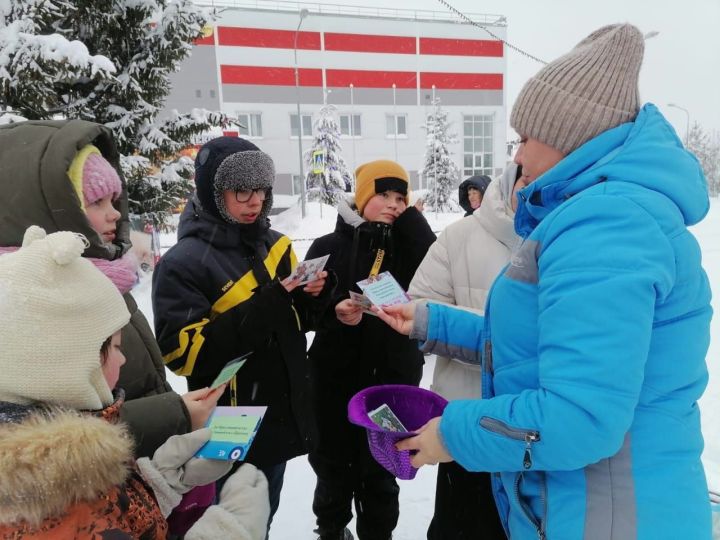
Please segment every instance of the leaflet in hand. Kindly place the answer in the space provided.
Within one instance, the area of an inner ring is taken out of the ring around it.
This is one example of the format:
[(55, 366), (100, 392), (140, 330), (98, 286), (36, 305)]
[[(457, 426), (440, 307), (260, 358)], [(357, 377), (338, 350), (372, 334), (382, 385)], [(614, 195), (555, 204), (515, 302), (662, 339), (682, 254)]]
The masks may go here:
[(369, 418), (378, 426), (388, 431), (407, 433), (408, 431), (392, 410), (387, 404), (384, 404), (368, 413)]
[(372, 311), (372, 303), (364, 294), (360, 294), (354, 291), (349, 291), (349, 296), (351, 301), (357, 305), (361, 307), (363, 312), (374, 316), (378, 315)]
[(306, 260), (299, 263), (298, 265), (289, 277), (291, 282), (296, 279), (300, 279), (299, 285), (303, 285), (315, 280), (320, 272), (322, 272), (329, 258), (329, 255), (325, 255), (318, 258)]
[(253, 406), (231, 407), (217, 406), (207, 425), (212, 431), (211, 439), (196, 453), (196, 457), (211, 459), (231, 461), (243, 461), (249, 450), (263, 417), (268, 409), (264, 406)]
[(253, 352), (251, 352), (230, 361), (225, 365), (211, 385), (209, 389), (213, 390), (230, 381), (237, 372), (244, 364), (247, 358)]
[(393, 276), (387, 271), (381, 273), (374, 277), (357, 282), (357, 284), (363, 292), (366, 297), (375, 305), (379, 307), (400, 304), (404, 304), (410, 302), (410, 298)]

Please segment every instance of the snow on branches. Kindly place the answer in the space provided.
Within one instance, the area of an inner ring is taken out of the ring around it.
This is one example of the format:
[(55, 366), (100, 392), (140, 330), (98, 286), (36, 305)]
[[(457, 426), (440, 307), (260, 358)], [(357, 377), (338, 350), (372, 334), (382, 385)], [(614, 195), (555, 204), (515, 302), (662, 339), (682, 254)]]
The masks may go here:
[(351, 177), (341, 153), (342, 149), (340, 142), (340, 129), (336, 119), (337, 113), (336, 107), (332, 105), (324, 105), (320, 110), (314, 124), (314, 139), (309, 150), (304, 153), (304, 160), (308, 171), (306, 178), (309, 200), (318, 200), (326, 204), (335, 206), (345, 191), (350, 189)]
[(432, 103), (433, 109), (427, 116), (425, 129), (427, 133), (424, 163), (420, 173), (425, 178), (428, 192), (425, 202), (430, 209), (443, 212), (450, 211), (457, 211), (459, 207), (452, 197), (459, 180), (459, 170), (451, 156), (449, 145), (456, 142), (456, 136), (449, 131), (450, 125), (447, 112), (440, 105), (440, 99), (436, 98)]
[(720, 139), (717, 135), (712, 139), (696, 121), (687, 136), (687, 149), (695, 155), (700, 163), (706, 178), (709, 192), (711, 196), (720, 196)]
[(192, 143), (204, 132), (214, 126), (225, 127), (233, 120), (224, 114), (198, 109), (185, 114), (173, 111), (161, 118), (160, 114), (170, 90), (170, 75), (191, 52), (193, 42), (200, 37), (211, 16), (187, 0), (0, 0), (0, 105), (29, 119), (78, 118), (104, 124), (113, 130), (128, 184), (131, 213), (143, 215), (161, 227), (168, 226), (171, 213), (192, 190), (191, 171), (186, 159), (178, 158), (178, 152)]
[(69, 39), (57, 33), (43, 33), (43, 25), (49, 23), (64, 10), (72, 11), (72, 5), (64, 2), (53, 2), (41, 0), (33, 0), (22, 2), (3, 0), (0, 4), (0, 97), (4, 106), (9, 106), (27, 117), (46, 116), (62, 109), (62, 97), (54, 92), (56, 81), (68, 86), (95, 81), (109, 81), (117, 69), (107, 57), (100, 54), (92, 55), (83, 43), (75, 39)]

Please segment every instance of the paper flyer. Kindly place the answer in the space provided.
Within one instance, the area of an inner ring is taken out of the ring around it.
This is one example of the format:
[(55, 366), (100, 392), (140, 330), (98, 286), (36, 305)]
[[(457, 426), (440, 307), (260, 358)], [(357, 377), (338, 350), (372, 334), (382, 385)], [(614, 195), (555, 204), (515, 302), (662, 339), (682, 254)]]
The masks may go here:
[(320, 273), (324, 268), (329, 258), (329, 254), (321, 257), (300, 262), (298, 265), (289, 277), (291, 281), (296, 279), (300, 279), (299, 285), (303, 285), (315, 280), (318, 273)]
[(247, 354), (229, 361), (223, 368), (211, 385), (209, 389), (213, 390), (232, 379), (232, 378), (244, 364), (247, 358), (251, 353), (247, 353)]
[(217, 406), (207, 425), (212, 431), (211, 439), (196, 453), (196, 457), (211, 459), (234, 461), (243, 461), (248, 452), (262, 420), (267, 410), (266, 406), (247, 406), (237, 407)]
[(384, 404), (379, 407), (369, 412), (368, 415), (373, 422), (380, 427), (388, 431), (407, 433), (408, 431), (401, 421), (397, 417), (390, 407), (386, 404)]
[(372, 303), (365, 295), (356, 293), (355, 291), (349, 291), (349, 296), (351, 301), (361, 307), (363, 312), (373, 316), (377, 316), (377, 314), (372, 311)]
[(379, 307), (401, 304), (410, 303), (410, 298), (397, 281), (388, 271), (379, 274), (373, 278), (369, 278), (356, 283), (363, 292), (366, 297), (375, 305)]

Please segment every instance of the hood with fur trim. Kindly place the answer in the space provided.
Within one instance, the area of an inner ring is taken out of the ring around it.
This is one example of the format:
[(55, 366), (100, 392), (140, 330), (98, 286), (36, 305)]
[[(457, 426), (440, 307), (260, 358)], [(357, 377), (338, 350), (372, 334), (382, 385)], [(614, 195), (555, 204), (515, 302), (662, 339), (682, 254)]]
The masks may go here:
[(18, 406), (2, 402), (0, 406), (0, 515), (0, 525), (25, 521), (35, 526), (47, 518), (60, 515), (75, 503), (94, 500), (126, 480), (132, 460), (132, 441), (123, 424), (113, 424), (102, 418), (64, 409), (34, 409), (29, 412), (18, 410)]

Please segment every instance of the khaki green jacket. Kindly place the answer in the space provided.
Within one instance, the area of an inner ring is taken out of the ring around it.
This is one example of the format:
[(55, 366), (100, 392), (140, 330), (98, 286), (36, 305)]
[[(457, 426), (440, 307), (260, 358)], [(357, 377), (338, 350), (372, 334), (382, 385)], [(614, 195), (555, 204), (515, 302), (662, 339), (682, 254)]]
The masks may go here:
[[(101, 125), (79, 120), (64, 121), (36, 121), (0, 126), (0, 246), (20, 246), (25, 230), (31, 225), (38, 225), (50, 233), (62, 230), (78, 232), (86, 236), (90, 244), (84, 255), (89, 257), (112, 260), (123, 255), (130, 248), (127, 194), (126, 188), (115, 205), (121, 213), (114, 243), (108, 246), (91, 227), (68, 176), (67, 171), (77, 151), (90, 142), (98, 147), (106, 159), (116, 168), (122, 180), (118, 154), (110, 130)], [(128, 423), (137, 443), (136, 456), (149, 455), (171, 435), (185, 433), (191, 428), (189, 415), (179, 395), (173, 392), (166, 380), (162, 357), (150, 327), (131, 295), (126, 293), (125, 299), (132, 318), (122, 332), (122, 348), (127, 360), (121, 371), (118, 386), (125, 390), (127, 400), (120, 417)]]

